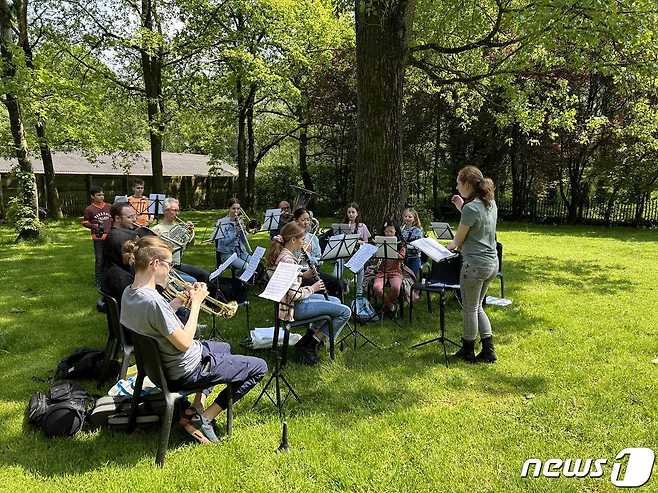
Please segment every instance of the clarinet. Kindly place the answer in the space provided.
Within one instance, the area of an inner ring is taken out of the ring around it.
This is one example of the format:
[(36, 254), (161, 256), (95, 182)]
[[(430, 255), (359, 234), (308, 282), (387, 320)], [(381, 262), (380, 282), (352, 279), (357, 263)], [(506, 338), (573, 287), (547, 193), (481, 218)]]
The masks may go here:
[[(304, 242), (301, 251), (301, 256), (303, 260), (305, 260), (311, 273), (313, 278), (316, 282), (321, 280), (317, 268), (312, 264), (308, 255), (305, 249), (308, 243)], [(325, 300), (329, 300), (327, 291), (325, 286), (323, 293)]]

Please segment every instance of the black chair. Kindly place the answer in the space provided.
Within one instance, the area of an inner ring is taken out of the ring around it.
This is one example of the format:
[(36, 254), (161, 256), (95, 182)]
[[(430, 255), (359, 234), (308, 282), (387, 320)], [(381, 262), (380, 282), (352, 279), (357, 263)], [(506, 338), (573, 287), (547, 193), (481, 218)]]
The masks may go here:
[(503, 263), (503, 246), (500, 242), (496, 242), (496, 246), (498, 261), (498, 266), (499, 264), (498, 271), (496, 277), (500, 279), (501, 298), (504, 298), (504, 288)]
[[(135, 355), (138, 371), (134, 387), (131, 411), (128, 427), (129, 434), (135, 430), (138, 407), (142, 399), (141, 392), (144, 379), (147, 375), (151, 381), (162, 390), (162, 395), (165, 402), (165, 412), (163, 417), (158, 448), (155, 462), (159, 467), (163, 467), (168, 446), (173, 419), (175, 402), (189, 394), (202, 391), (204, 387), (189, 389), (179, 392), (170, 389), (166, 377), (160, 356), (160, 352), (155, 339), (130, 331), (135, 345)], [(233, 421), (233, 396), (232, 387), (228, 385), (228, 397), (226, 433), (228, 437), (232, 434)]]
[(127, 379), (127, 372), (134, 348), (120, 323), (120, 315), (118, 303), (113, 297), (102, 291), (100, 291), (105, 308), (108, 330), (108, 337), (105, 348), (105, 358), (102, 371), (98, 383), (99, 388), (102, 383), (115, 376), (110, 374), (112, 369), (112, 362), (118, 360), (120, 361), (119, 379)]
[[(448, 286), (459, 286), (460, 282), (460, 275), (462, 263), (462, 256), (460, 255), (440, 262), (431, 262), (430, 273), (425, 277), (421, 271), (419, 278), (411, 290), (426, 293), (428, 313), (432, 313), (431, 294), (438, 294), (453, 293), (461, 305), (460, 291), (458, 287), (454, 288)], [(410, 320), (412, 317), (413, 303), (410, 306)]]

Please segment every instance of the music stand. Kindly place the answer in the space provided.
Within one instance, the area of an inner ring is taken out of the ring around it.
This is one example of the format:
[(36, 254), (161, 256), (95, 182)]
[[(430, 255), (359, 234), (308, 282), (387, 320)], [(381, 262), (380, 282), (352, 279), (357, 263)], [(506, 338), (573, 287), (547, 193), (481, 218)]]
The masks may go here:
[[(459, 284), (459, 273), (461, 262), (461, 256), (451, 256), (438, 261), (433, 260), (432, 271), (433, 273), (431, 281), (434, 286), (430, 285), (431, 292), (439, 292), (439, 336), (413, 345), (412, 349), (418, 348), (431, 343), (437, 342), (443, 346), (444, 355), (446, 368), (448, 368), (448, 357), (446, 343), (452, 344), (459, 348), (460, 344), (446, 337), (445, 316), (446, 291), (455, 289), (454, 286)], [(436, 270), (440, 271), (437, 274)]]
[(149, 194), (149, 205), (147, 209), (147, 214), (151, 215), (157, 219), (161, 215), (163, 215), (164, 211), (164, 206), (165, 194)]
[(436, 236), (437, 239), (442, 240), (450, 240), (454, 239), (454, 234), (449, 224), (444, 222), (431, 222), (431, 228)]
[[(299, 266), (295, 264), (289, 264), (281, 262), (277, 267), (264, 291), (258, 296), (274, 302), (274, 318), (275, 322), (272, 346), (272, 351), (274, 355), (274, 368), (268, 380), (253, 405), (252, 409), (256, 407), (261, 398), (265, 395), (277, 408), (280, 420), (284, 422), (284, 407), (291, 394), (298, 402), (302, 401), (285, 376), (283, 370), (287, 362), (287, 353), (290, 327), (288, 323), (283, 324), (284, 335), (281, 349), (278, 345), (281, 322), (279, 318), (279, 309), (281, 304), (287, 304), (283, 301), (297, 277), (299, 270)], [(275, 388), (275, 395), (274, 397), (267, 391), (274, 381)], [(287, 389), (286, 395), (282, 399), (281, 388), (282, 383)]]
[[(397, 237), (383, 236), (375, 236), (374, 243), (378, 246), (378, 250), (373, 257), (384, 263), (390, 260), (405, 260), (400, 258), (398, 247), (399, 243)], [(385, 289), (388, 278), (386, 269), (384, 269), (383, 286), (382, 290), (383, 302), (384, 295), (383, 291)], [(381, 316), (381, 321), (383, 324), (383, 310)], [(397, 321), (393, 320), (398, 326)]]
[(274, 231), (279, 229), (280, 220), (284, 210), (277, 208), (275, 209), (268, 209), (266, 210), (263, 224), (260, 231)]

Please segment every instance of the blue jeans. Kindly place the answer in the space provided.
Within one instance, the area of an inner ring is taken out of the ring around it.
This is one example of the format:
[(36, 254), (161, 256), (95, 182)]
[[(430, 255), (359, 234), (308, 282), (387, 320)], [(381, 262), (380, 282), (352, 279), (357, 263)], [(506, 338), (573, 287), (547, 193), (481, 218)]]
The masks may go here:
[[(342, 304), (338, 298), (329, 295), (329, 300), (325, 300), (324, 295), (316, 293), (300, 301), (295, 304), (295, 320), (310, 319), (322, 315), (327, 315), (331, 317), (334, 336), (335, 340), (338, 335), (351, 316), (351, 309), (347, 306)], [(329, 331), (328, 327), (324, 326), (320, 330), (329, 338)]]
[(489, 337), (493, 334), (490, 322), (482, 306), (489, 285), (496, 276), (498, 269), (498, 262), (486, 267), (478, 267), (470, 265), (464, 260), (460, 275), (460, 287), (463, 309), (463, 320), (464, 328), (463, 339), (470, 341), (475, 340), (479, 331), (480, 339)]

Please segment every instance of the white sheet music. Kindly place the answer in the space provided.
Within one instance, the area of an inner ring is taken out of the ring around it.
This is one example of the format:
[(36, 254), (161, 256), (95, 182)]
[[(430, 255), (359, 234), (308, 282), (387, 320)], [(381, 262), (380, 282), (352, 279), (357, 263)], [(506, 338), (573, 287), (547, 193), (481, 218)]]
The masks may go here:
[(330, 237), (320, 260), (333, 260), (339, 258), (347, 258), (353, 255), (360, 236), (357, 234), (338, 234)]
[(242, 274), (239, 278), (242, 282), (248, 282), (254, 274), (266, 250), (262, 247), (258, 246), (251, 255), (249, 263), (246, 268)]
[(126, 195), (116, 195), (114, 199), (114, 204), (119, 203), (127, 203), (128, 201), (128, 196)]
[(283, 211), (278, 208), (274, 209), (267, 209), (265, 212), (263, 224), (260, 231), (270, 231), (275, 230), (279, 227), (280, 219)]
[[(165, 194), (149, 194), (149, 201), (150, 201), (148, 209), (148, 213), (152, 215), (158, 215), (163, 213), (164, 207)], [(157, 204), (157, 210), (155, 209)]]
[(237, 255), (238, 254), (234, 253), (226, 259), (216, 270), (209, 275), (209, 282), (211, 282), (217, 277), (223, 273), (233, 261), (237, 258)]
[(423, 252), (434, 261), (440, 261), (457, 255), (446, 248), (435, 239), (425, 237), (411, 242), (411, 244)]
[(278, 303), (285, 297), (288, 291), (296, 280), (300, 269), (300, 265), (284, 262), (280, 262), (263, 292), (258, 296)]
[(400, 259), (400, 256), (398, 252), (398, 242), (397, 237), (375, 236), (374, 242), (377, 247), (376, 257), (382, 259)]
[(355, 254), (351, 258), (345, 265), (348, 269), (354, 273), (356, 273), (363, 269), (365, 264), (374, 254), (377, 250), (377, 246), (370, 244), (363, 244)]

